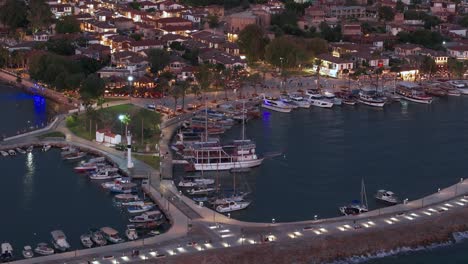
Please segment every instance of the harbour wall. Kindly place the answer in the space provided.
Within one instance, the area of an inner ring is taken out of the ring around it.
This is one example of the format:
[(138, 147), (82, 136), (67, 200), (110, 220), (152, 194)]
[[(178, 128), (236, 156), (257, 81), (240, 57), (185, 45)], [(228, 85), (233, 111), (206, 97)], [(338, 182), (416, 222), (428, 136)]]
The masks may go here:
[(223, 249), (219, 249), (175, 256), (160, 263), (211, 263), (215, 264), (262, 263), (270, 263), (274, 264), (293, 263), (297, 264), (308, 263), (328, 263), (338, 261), (349, 263), (349, 259), (356, 256), (384, 255), (389, 252), (397, 252), (403, 249), (407, 251), (424, 247), (430, 247), (436, 244), (450, 242), (454, 242), (453, 233), (468, 230), (468, 211), (466, 207), (461, 207), (455, 210), (445, 212), (432, 218), (421, 220), (369, 229), (364, 228), (350, 232), (345, 232), (312, 237), (306, 237), (264, 244), (250, 245), (246, 247), (234, 247)]

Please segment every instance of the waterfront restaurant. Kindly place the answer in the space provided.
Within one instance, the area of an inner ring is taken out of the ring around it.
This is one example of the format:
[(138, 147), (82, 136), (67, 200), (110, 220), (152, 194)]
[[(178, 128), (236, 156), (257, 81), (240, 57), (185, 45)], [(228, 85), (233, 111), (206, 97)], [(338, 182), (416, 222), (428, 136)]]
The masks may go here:
[(403, 67), (402, 67), (398, 74), (400, 78), (404, 81), (415, 81), (419, 73), (419, 70), (415, 68)]
[[(349, 60), (346, 60), (342, 58), (335, 57), (330, 54), (321, 54), (319, 55), (315, 58), (321, 62), (319, 74), (322, 75), (331, 77), (335, 78), (339, 78), (344, 72), (344, 70), (348, 70), (348, 72), (353, 69), (353, 65), (354, 65), (353, 61)], [(317, 65), (313, 65), (313, 71), (316, 72), (317, 70)]]

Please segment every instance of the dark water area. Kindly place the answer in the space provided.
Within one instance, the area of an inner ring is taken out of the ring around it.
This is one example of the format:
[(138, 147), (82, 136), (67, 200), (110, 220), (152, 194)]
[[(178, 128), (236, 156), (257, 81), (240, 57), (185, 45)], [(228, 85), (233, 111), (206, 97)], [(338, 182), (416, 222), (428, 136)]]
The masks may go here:
[(52, 149), (47, 152), (43, 152), (36, 148), (31, 154), (19, 154), (14, 157), (0, 157), (0, 167), (2, 171), (2, 181), (0, 195), (2, 203), (2, 216), (0, 220), (0, 240), (10, 242), (18, 254), (24, 245), (30, 245), (34, 247), (39, 242), (51, 242), (50, 232), (56, 229), (60, 229), (64, 231), (73, 249), (81, 248), (80, 235), (87, 232), (89, 228), (108, 226), (115, 228), (123, 237), (129, 215), (113, 204), (111, 195), (103, 190), (100, 186), (100, 181), (92, 182), (84, 175), (76, 174), (73, 169), (77, 162), (61, 161), (60, 149)]
[[(373, 197), (377, 190), (382, 189), (394, 191), (403, 199), (413, 200), (435, 192), (440, 188), (455, 184), (461, 177), (468, 178), (468, 97), (450, 97), (436, 100), (430, 105), (393, 103), (382, 110), (361, 105), (353, 107), (346, 106), (324, 109), (313, 107), (309, 109), (300, 109), (287, 114), (262, 109), (261, 119), (250, 121), (246, 126), (246, 136), (257, 143), (257, 153), (262, 154), (274, 152), (282, 152), (281, 156), (266, 159), (262, 165), (247, 173), (233, 175), (227, 172), (219, 173), (214, 172), (204, 173), (209, 177), (217, 177), (223, 188), (232, 188), (235, 181), (237, 190), (250, 191), (249, 199), (253, 202), (246, 210), (231, 213), (231, 217), (241, 220), (259, 222), (271, 222), (273, 217), (278, 222), (296, 221), (311, 219), (316, 215), (320, 218), (340, 216), (337, 208), (360, 198), (361, 179), (364, 179), (370, 209), (380, 208)], [(468, 263), (468, 241), (454, 246), (378, 259), (369, 263)], [(236, 126), (221, 137), (224, 143), (241, 137), (241, 126)], [(183, 175), (181, 168), (176, 168), (176, 174)]]
[(29, 130), (46, 125), (47, 123), (54, 115), (58, 110), (58, 105), (50, 100), (46, 100), (43, 96), (29, 94), (24, 92), (18, 88), (10, 86), (0, 83), (0, 110), (0, 119), (3, 125), (0, 126), (0, 136), (11, 136), (16, 135), (18, 131), (22, 131)]

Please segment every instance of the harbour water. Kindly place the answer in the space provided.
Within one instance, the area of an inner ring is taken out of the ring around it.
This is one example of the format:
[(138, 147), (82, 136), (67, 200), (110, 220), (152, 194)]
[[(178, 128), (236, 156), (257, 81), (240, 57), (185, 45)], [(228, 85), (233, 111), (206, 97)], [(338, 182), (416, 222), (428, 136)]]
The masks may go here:
[(4, 125), (0, 126), (0, 136), (11, 136), (16, 134), (25, 130), (30, 130), (39, 127), (44, 126), (57, 110), (57, 104), (47, 100), (43, 97), (39, 95), (32, 95), (21, 91), (17, 88), (0, 83), (0, 119)]
[[(339, 216), (338, 207), (345, 205), (355, 199), (360, 199), (361, 179), (364, 178), (370, 210), (381, 207), (372, 197), (378, 189), (394, 190), (402, 199), (416, 199), (435, 192), (440, 188), (454, 184), (462, 177), (467, 177), (468, 165), (468, 97), (452, 97), (436, 100), (430, 105), (394, 103), (382, 110), (359, 105), (355, 107), (344, 106), (331, 109), (312, 108), (294, 111), (288, 114), (273, 112), (262, 109), (262, 117), (258, 120), (253, 120), (246, 125), (247, 138), (255, 140), (258, 154), (282, 152), (282, 155), (272, 158), (267, 158), (261, 166), (249, 172), (235, 175), (236, 189), (250, 192), (251, 206), (245, 210), (231, 213), (231, 217), (246, 221), (269, 222), (274, 218), (276, 222), (281, 222), (311, 219), (316, 215), (320, 218)], [(370, 261), (373, 263), (466, 263), (468, 242), (463, 242), (457, 245), (413, 253), (407, 253)], [(204, 174), (210, 177), (218, 177), (221, 187), (231, 189), (234, 183), (233, 174), (211, 172)], [(221, 137), (224, 143), (241, 137), (241, 126), (236, 126)], [(182, 174), (179, 167), (177, 173)]]
[(80, 235), (87, 232), (89, 228), (109, 226), (114, 228), (123, 234), (127, 222), (128, 216), (113, 204), (111, 195), (104, 191), (97, 182), (92, 182), (83, 175), (76, 174), (73, 169), (76, 163), (61, 160), (60, 149), (52, 149), (47, 152), (43, 152), (36, 148), (32, 153), (24, 155), (19, 153), (16, 157), (0, 157), (0, 168), (2, 168), (2, 189), (0, 196), (2, 203), (2, 216), (0, 220), (0, 241), (9, 241), (18, 251), (25, 245), (35, 246), (39, 242), (51, 242), (50, 230), (60, 229), (64, 231), (73, 249), (81, 248)]
[[(2, 202), (2, 216), (0, 220), (0, 242), (9, 241), (16, 251), (18, 257), (21, 253), (20, 249), (25, 245), (35, 246), (39, 242), (51, 242), (50, 230), (63, 229), (73, 249), (81, 248), (79, 236), (84, 233), (90, 228), (95, 227), (111, 226), (123, 234), (127, 223), (128, 216), (113, 204), (111, 195), (103, 191), (98, 183), (90, 182), (85, 176), (76, 174), (73, 170), (75, 163), (62, 161), (60, 155), (60, 150), (54, 149), (44, 153), (37, 149), (30, 154), (25, 155), (19, 154), (15, 157), (0, 157), (0, 169), (2, 170), (0, 198)], [(19, 130), (25, 129), (27, 125), (39, 125), (48, 120), (54, 111), (55, 104), (41, 97), (27, 94), (16, 88), (2, 85), (0, 89), (0, 118), (3, 124), (0, 128), (0, 135), (14, 135)]]

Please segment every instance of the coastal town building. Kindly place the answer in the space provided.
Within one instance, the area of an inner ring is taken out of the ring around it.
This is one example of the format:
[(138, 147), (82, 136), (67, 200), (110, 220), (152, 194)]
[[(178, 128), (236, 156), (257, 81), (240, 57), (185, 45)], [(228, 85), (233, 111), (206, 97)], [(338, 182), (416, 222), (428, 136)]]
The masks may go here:
[(468, 45), (460, 45), (456, 46), (448, 47), (447, 49), (449, 56), (455, 58), (459, 60), (467, 60), (468, 58)]
[(320, 54), (315, 57), (320, 61), (320, 66), (314, 65), (313, 69), (315, 72), (319, 66), (319, 74), (335, 78), (341, 77), (346, 72), (348, 72), (353, 69), (354, 62), (351, 60), (344, 59), (333, 56), (330, 54)]

